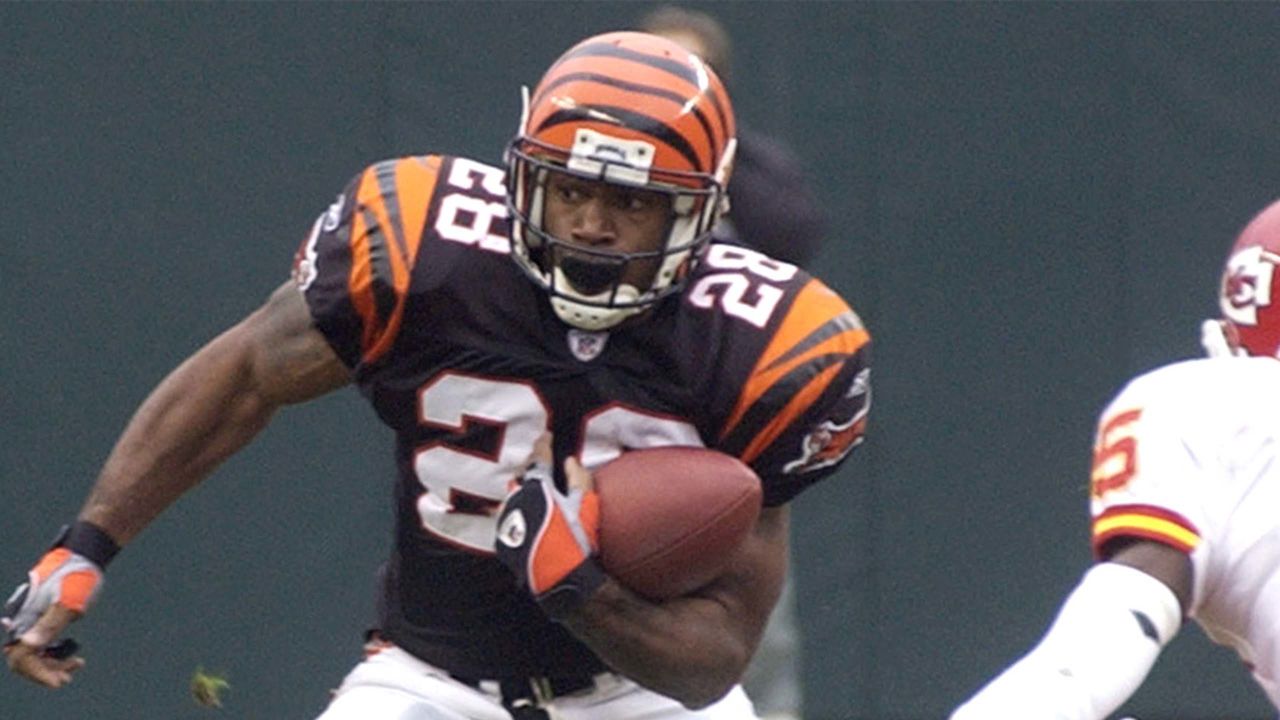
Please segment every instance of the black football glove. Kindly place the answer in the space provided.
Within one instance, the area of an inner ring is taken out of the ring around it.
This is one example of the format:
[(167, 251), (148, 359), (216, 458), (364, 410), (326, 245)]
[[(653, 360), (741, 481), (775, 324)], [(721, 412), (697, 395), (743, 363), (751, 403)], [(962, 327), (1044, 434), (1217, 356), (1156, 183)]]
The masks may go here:
[(604, 581), (606, 576), (596, 557), (598, 546), (598, 494), (593, 490), (572, 489), (567, 495), (557, 490), (549, 463), (535, 462), (530, 466), (505, 500), (499, 514), (495, 549), (498, 559), (510, 569), (521, 585), (531, 593), (546, 613), (554, 619), (561, 618), (581, 605)]

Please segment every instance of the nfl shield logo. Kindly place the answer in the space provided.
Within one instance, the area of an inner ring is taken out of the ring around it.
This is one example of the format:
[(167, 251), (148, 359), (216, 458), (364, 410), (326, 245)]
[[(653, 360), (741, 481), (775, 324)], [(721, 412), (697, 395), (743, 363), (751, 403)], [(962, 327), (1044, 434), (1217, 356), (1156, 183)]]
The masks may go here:
[(573, 356), (583, 362), (591, 361), (600, 355), (604, 348), (608, 337), (608, 332), (589, 332), (577, 329), (569, 329), (567, 336), (567, 342)]

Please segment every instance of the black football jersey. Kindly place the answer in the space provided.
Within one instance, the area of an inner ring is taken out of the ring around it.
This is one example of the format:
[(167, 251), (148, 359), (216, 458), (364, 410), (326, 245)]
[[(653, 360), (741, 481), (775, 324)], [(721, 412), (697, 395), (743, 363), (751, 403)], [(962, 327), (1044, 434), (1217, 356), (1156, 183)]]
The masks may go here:
[[(317, 223), (295, 257), (294, 274), (318, 328), (353, 374), (356, 385), (397, 437), (396, 527), (393, 550), (380, 575), (379, 629), (393, 642), (429, 662), (469, 678), (595, 672), (604, 668), (597, 656), (545, 616), (493, 554), (497, 508), (545, 430), (553, 431), (558, 474), (564, 458), (574, 453), (590, 469), (629, 449), (663, 445), (706, 446), (737, 456), (756, 470), (763, 482), (765, 505), (779, 505), (832, 471), (862, 439), (870, 403), (868, 334), (845, 300), (798, 268), (737, 245), (713, 244), (702, 254), (682, 293), (606, 332), (584, 332), (558, 320), (545, 293), (526, 278), (511, 258), (502, 170), (461, 157), (420, 156), (385, 161), (360, 172)], [(680, 478), (654, 477), (653, 492), (680, 492)]]

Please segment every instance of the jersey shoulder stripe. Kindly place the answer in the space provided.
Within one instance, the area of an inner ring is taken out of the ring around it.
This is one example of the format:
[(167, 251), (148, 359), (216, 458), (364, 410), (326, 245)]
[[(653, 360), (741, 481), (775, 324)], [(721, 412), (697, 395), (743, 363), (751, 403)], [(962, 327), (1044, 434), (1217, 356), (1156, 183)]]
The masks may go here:
[(741, 427), (754, 425), (742, 422), (754, 408), (766, 408), (771, 417), (746, 443), (740, 459), (749, 463), (755, 459), (825, 392), (848, 360), (856, 355), (870, 341), (870, 336), (858, 317), (843, 299), (818, 280), (812, 278), (800, 291), (754, 366), (721, 433), (721, 440), (729, 438)]
[(1135, 504), (1113, 506), (1100, 514), (1092, 522), (1092, 545), (1095, 558), (1104, 559), (1108, 542), (1121, 537), (1134, 537), (1159, 542), (1186, 553), (1192, 552), (1201, 542), (1201, 535), (1198, 529), (1182, 515), (1156, 506)]
[(348, 287), (350, 298), (362, 324), (361, 340), (362, 362), (369, 363), (382, 357), (392, 346), (400, 330), (414, 265), (421, 247), (426, 220), (435, 190), (441, 158), (437, 156), (418, 156), (385, 161), (368, 167), (357, 180), (348, 240), (351, 259)]

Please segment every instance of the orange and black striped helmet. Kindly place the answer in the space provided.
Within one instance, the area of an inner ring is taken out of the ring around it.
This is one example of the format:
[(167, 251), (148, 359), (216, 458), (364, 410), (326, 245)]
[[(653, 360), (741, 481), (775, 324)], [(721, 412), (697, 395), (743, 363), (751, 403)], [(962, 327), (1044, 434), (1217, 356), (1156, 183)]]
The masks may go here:
[[(727, 92), (715, 72), (698, 57), (671, 40), (640, 32), (612, 32), (588, 38), (566, 51), (545, 74), (531, 96), (526, 92), (520, 129), (506, 151), (508, 200), (512, 211), (512, 256), (532, 279), (551, 294), (553, 307), (564, 322), (592, 331), (611, 327), (680, 289), (717, 219), (729, 208), (726, 191), (736, 145), (734, 115)], [(658, 259), (653, 279), (647, 288), (634, 288), (619, 281), (603, 291), (584, 292), (575, 288), (561, 265), (561, 257), (585, 253), (543, 230), (544, 187), (553, 171), (672, 195), (672, 219), (660, 251), (627, 254), (590, 250), (592, 266), (610, 265), (619, 279), (627, 263)]]

